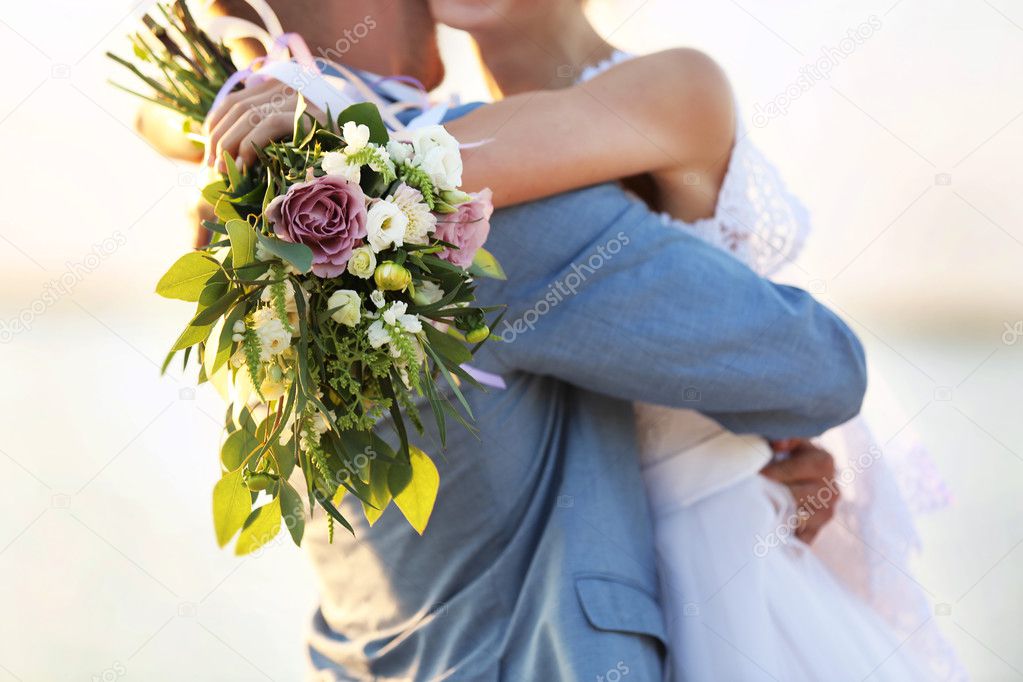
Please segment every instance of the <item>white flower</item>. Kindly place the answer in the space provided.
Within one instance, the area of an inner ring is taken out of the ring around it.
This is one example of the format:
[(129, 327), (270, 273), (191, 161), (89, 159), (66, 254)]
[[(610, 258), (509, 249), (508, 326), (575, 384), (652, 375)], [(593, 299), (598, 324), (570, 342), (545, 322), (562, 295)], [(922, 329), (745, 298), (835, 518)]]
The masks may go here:
[(404, 235), (404, 242), (415, 244), (428, 244), (428, 237), (436, 230), (437, 218), (423, 201), (423, 196), (420, 191), (403, 183), (389, 199), (403, 212), (407, 219), (407, 224)]
[(340, 176), (353, 183), (358, 184), (361, 180), (361, 166), (356, 164), (349, 163), (347, 156), (340, 152), (332, 151), (324, 153), (321, 162), (321, 168), (328, 175)]
[(311, 419), (311, 424), (312, 428), (316, 433), (321, 435), (330, 430), (330, 421), (334, 421), (335, 417), (333, 410), (329, 412), (329, 420), (321, 411), (316, 411), (316, 412)]
[(367, 246), (362, 246), (353, 250), (347, 266), (347, 272), (355, 276), (363, 279), (367, 279), (373, 276), (377, 264), (377, 260), (375, 255), (371, 248)]
[(260, 359), (265, 362), (270, 360), (270, 358), (283, 352), (291, 345), (291, 334), (284, 327), (282, 322), (270, 308), (260, 308), (253, 315), (253, 326), (259, 340), (261, 349)]
[(391, 337), (389, 332), (381, 320), (377, 320), (370, 325), (367, 332), (369, 343), (374, 348), (379, 348), (391, 341)]
[(331, 318), (338, 323), (351, 327), (354, 327), (359, 321), (361, 317), (361, 299), (356, 291), (345, 289), (339, 289), (329, 296), (327, 305), (329, 310), (335, 310), (331, 314)]
[(414, 164), (427, 173), (436, 187), (441, 190), (452, 190), (461, 185), (463, 166), (458, 142), (442, 125), (434, 125), (411, 131), (412, 141), (415, 154)]
[(368, 146), (371, 133), (369, 127), (363, 124), (358, 124), (353, 121), (347, 121), (342, 128), (342, 136), (346, 142), (345, 153), (351, 154), (361, 150)]
[(403, 211), (395, 204), (387, 200), (381, 200), (374, 203), (368, 212), (367, 221), (367, 237), (373, 252), (379, 252), (393, 246), (402, 247), (408, 219)]
[(400, 301), (393, 302), (383, 313), (382, 318), (383, 322), (391, 326), (399, 326), (406, 332), (415, 334), (422, 331), (422, 324), (417, 315), (407, 314), (407, 303)]
[(386, 304), (386, 300), (384, 295), (382, 291), (378, 290), (374, 290), (370, 295), (370, 299), (377, 308), (382, 308)]
[(422, 281), (415, 286), (415, 294), (413, 298), (416, 303), (420, 305), (431, 305), (438, 302), (444, 297), (445, 293), (438, 284), (432, 281)]
[(387, 150), (391, 158), (395, 164), (400, 166), (405, 162), (411, 159), (413, 153), (413, 149), (411, 145), (397, 140), (390, 140), (387, 145)]

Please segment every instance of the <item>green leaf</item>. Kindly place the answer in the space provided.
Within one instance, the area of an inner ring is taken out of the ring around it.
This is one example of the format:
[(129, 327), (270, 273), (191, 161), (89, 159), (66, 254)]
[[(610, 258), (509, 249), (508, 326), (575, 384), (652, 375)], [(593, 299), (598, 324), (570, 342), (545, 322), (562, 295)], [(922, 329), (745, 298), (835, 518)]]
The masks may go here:
[(227, 192), (227, 185), (223, 180), (219, 180), (205, 186), (201, 192), (203, 199), (212, 206), (216, 205), (222, 194)]
[(215, 260), (194, 251), (183, 256), (176, 261), (157, 283), (156, 293), (164, 297), (194, 302), (198, 300), (208, 280), (222, 268)]
[(235, 161), (230, 153), (225, 152), (223, 154), (229, 181), (229, 189), (235, 193), (240, 186), (242, 181), (242, 178)]
[(258, 242), (270, 253), (288, 262), (303, 274), (308, 272), (312, 269), (313, 254), (310, 248), (303, 244), (287, 242), (282, 240), (257, 233)]
[(365, 125), (370, 129), (370, 142), (381, 145), (386, 145), (389, 140), (389, 134), (376, 105), (368, 102), (363, 102), (351, 106), (342, 111), (338, 118), (338, 127), (342, 128), (343, 124), (349, 121)]
[(297, 491), (286, 481), (282, 479), (280, 498), (284, 522), (289, 531), (296, 546), (300, 546), (304, 531), (305, 513), (301, 498)]
[(249, 490), (243, 485), (241, 468), (224, 475), (213, 488), (213, 509), (214, 525), (218, 544), (222, 547), (226, 545), (235, 534), (244, 524), (251, 508), (251, 501)]
[(189, 324), (177, 339), (172, 347), (172, 351), (183, 350), (206, 340), (211, 332), (213, 324), (199, 325), (195, 325)]
[(438, 470), (432, 460), (421, 450), (411, 445), (410, 453), (412, 472), (412, 477), (408, 484), (399, 494), (394, 497), (394, 502), (412, 526), (420, 535), (424, 533), (435, 504), (440, 482)]
[(474, 275), (501, 280), (506, 280), (507, 276), (499, 262), (489, 251), (483, 248), (479, 248), (470, 267), (469, 272)]
[(196, 326), (212, 325), (220, 317), (224, 314), (239, 297), (242, 293), (241, 289), (235, 288), (210, 303), (206, 307), (196, 314), (190, 324)]
[(245, 313), (244, 306), (239, 305), (235, 307), (225, 319), (222, 327), (220, 333), (214, 359), (212, 361), (209, 374), (213, 375), (229, 360), (234, 346), (234, 342), (232, 338), (234, 334), (233, 328), (236, 321), (242, 319)]
[(388, 470), (387, 484), (390, 493), (392, 497), (397, 495), (404, 491), (412, 479), (412, 470), (410, 466), (402, 463), (397, 463), (390, 466)]
[(253, 262), (255, 258), (256, 232), (249, 223), (243, 220), (229, 220), (226, 225), (231, 244), (232, 265), (235, 269), (243, 267)]
[(282, 521), (281, 502), (280, 497), (275, 497), (272, 501), (253, 511), (245, 521), (235, 547), (235, 555), (242, 556), (248, 554), (268, 543), (279, 533)]
[(231, 433), (225, 441), (221, 449), (221, 461), (224, 468), (229, 472), (237, 470), (252, 451), (260, 445), (260, 441), (252, 434), (242, 428)]
[(227, 194), (223, 194), (214, 205), (214, 213), (221, 221), (226, 222), (237, 219), (242, 219), (241, 215), (230, 200), (230, 198)]
[(377, 460), (373, 460), (370, 466), (369, 499), (363, 502), (364, 513), (370, 526), (374, 525), (390, 502), (392, 497), (388, 481), (388, 471), (390, 467), (387, 463)]
[(472, 361), (472, 355), (467, 347), (460, 341), (444, 332), (439, 331), (431, 325), (422, 325), (429, 343), (435, 352), (452, 365), (456, 366)]
[(300, 92), (296, 102), (293, 123), (293, 128), (292, 143), (297, 146), (302, 135), (301, 120), (307, 109), (306, 100)]

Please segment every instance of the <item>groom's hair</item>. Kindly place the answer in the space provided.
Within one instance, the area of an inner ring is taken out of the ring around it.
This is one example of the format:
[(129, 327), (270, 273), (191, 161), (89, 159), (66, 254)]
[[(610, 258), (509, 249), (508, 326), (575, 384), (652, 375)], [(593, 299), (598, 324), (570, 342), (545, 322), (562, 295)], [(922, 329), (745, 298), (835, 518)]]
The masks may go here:
[[(436, 37), (436, 26), (424, 0), (267, 0), (280, 20), (284, 31), (301, 35), (315, 56), (385, 75), (405, 75), (418, 78), (429, 90), (439, 84), (444, 74)], [(261, 25), (258, 15), (245, 0), (215, 0), (211, 8), (213, 14), (239, 17)], [(258, 42), (249, 40), (233, 48), (246, 63), (263, 52)]]

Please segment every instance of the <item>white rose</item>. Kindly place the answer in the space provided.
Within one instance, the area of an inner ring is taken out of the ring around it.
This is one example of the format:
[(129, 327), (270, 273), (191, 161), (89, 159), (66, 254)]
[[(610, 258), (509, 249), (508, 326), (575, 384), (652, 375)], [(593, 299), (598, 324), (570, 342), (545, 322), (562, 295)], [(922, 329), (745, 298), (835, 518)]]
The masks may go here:
[(390, 334), (382, 322), (383, 321), (377, 320), (370, 325), (367, 332), (369, 343), (374, 348), (379, 348), (391, 341)]
[(361, 166), (354, 164), (350, 164), (344, 153), (333, 151), (324, 153), (321, 162), (321, 168), (328, 175), (340, 176), (353, 183), (358, 184), (361, 180)]
[(386, 300), (382, 291), (378, 290), (374, 290), (370, 295), (370, 299), (374, 304), (378, 308), (382, 308), (386, 304)]
[(415, 154), (414, 163), (429, 175), (435, 186), (441, 190), (454, 190), (462, 183), (463, 165), (458, 142), (443, 126), (435, 125), (412, 131), (412, 141)]
[(353, 250), (352, 254), (348, 262), (347, 271), (354, 276), (364, 279), (367, 279), (373, 276), (377, 263), (376, 256), (370, 247), (363, 246)]
[(329, 310), (334, 310), (331, 314), (331, 318), (338, 323), (351, 327), (355, 326), (359, 321), (361, 317), (361, 300), (356, 291), (344, 289), (336, 290), (329, 298), (327, 305)]
[(282, 353), (290, 346), (292, 335), (284, 327), (282, 322), (270, 308), (260, 308), (253, 315), (253, 327), (259, 339), (261, 348), (260, 359), (265, 362), (275, 355)]
[(385, 200), (381, 200), (374, 203), (367, 213), (367, 237), (373, 252), (379, 252), (393, 246), (402, 247), (406, 228), (408, 224), (408, 218), (402, 210), (392, 202)]
[(365, 148), (368, 145), (370, 137), (370, 130), (367, 125), (357, 124), (353, 121), (349, 121), (344, 124), (342, 128), (342, 135), (346, 144), (345, 152), (351, 154)]

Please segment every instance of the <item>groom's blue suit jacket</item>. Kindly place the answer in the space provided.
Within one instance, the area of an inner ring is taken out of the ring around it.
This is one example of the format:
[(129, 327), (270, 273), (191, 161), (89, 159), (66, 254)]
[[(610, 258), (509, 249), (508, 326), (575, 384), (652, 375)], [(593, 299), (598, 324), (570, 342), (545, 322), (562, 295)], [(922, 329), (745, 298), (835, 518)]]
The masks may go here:
[(628, 679), (646, 682), (661, 679), (665, 647), (650, 519), (638, 466), (631, 401), (639, 400), (700, 410), (732, 430), (778, 438), (815, 435), (855, 415), (866, 387), (862, 348), (849, 328), (805, 292), (769, 283), (726, 254), (670, 226), (616, 186), (603, 185), (496, 212), (487, 246), (508, 271), (508, 281), (481, 280), (478, 292), (484, 303), (508, 303), (507, 321), (494, 330), (507, 341), (487, 344), (473, 364), (505, 377), (507, 390), (467, 391), (480, 436), (452, 426), (443, 453), (431, 427), (419, 441), (440, 467), (441, 489), (428, 529), (420, 538), (393, 508), (370, 529), (357, 506), (347, 504), (348, 518), (358, 520), (355, 537), (339, 533), (332, 545), (326, 543), (322, 517), (306, 533), (306, 544), (321, 579), (322, 601), (310, 638), (311, 662), (329, 680), (485, 680), (538, 681)]

